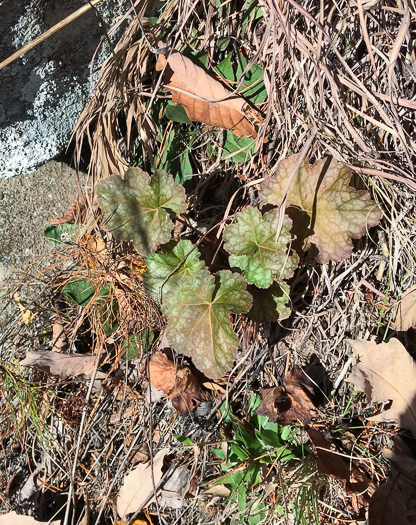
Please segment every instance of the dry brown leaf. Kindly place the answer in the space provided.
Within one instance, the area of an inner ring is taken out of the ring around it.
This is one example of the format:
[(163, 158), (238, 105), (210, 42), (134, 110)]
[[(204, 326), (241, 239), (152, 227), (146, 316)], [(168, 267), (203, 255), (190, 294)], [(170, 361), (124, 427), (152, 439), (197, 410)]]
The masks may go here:
[(58, 318), (54, 320), (52, 327), (52, 351), (57, 352), (62, 352), (66, 350), (68, 346), (68, 339), (66, 335), (64, 327), (61, 320)]
[(105, 245), (101, 237), (93, 234), (85, 234), (80, 238), (80, 243), (83, 249), (83, 253), (85, 254), (85, 259), (89, 268), (95, 269), (100, 268), (102, 264), (106, 262), (107, 258), (107, 253)]
[(397, 421), (401, 427), (409, 429), (416, 438), (416, 371), (414, 361), (401, 343), (396, 339), (392, 339), (387, 343), (382, 343), (377, 345), (374, 341), (348, 340), (358, 360), (346, 381), (353, 383), (358, 391), (365, 392), (369, 404), (387, 402), (391, 401), (391, 407), (379, 414), (368, 419), (376, 422)]
[(382, 452), (384, 456), (390, 463), (393, 469), (397, 472), (404, 475), (409, 479), (416, 483), (416, 458), (412, 452), (411, 448), (407, 444), (399, 435), (395, 435), (392, 439), (390, 446), (392, 445), (392, 448), (383, 448)]
[(166, 55), (159, 54), (156, 66), (156, 71), (161, 71), (166, 66), (163, 77), (165, 89), (172, 91), (172, 101), (184, 107), (190, 120), (230, 130), (239, 137), (243, 135), (256, 138), (257, 134), (254, 127), (246, 117), (244, 109), (247, 104), (241, 96), (234, 95), (219, 82), (210, 76), (200, 67), (196, 65), (188, 58), (182, 55), (174, 49), (166, 60)]
[(175, 365), (164, 352), (158, 351), (153, 354), (149, 364), (150, 381), (156, 389), (161, 390), (167, 395), (178, 412), (182, 415), (186, 415), (195, 410), (202, 402), (208, 399), (207, 393), (203, 390), (197, 379), (187, 367), (175, 367)]
[[(10, 512), (0, 516), (0, 525), (45, 525), (45, 522), (41, 522), (36, 520), (32, 517), (29, 516), (19, 515), (15, 512)], [(62, 521), (58, 520), (54, 520), (56, 521), (48, 522), (51, 525), (60, 525)]]
[(164, 458), (169, 453), (169, 449), (166, 448), (159, 451), (153, 459), (153, 466), (149, 460), (149, 463), (141, 464), (135, 469), (125, 476), (117, 500), (117, 511), (122, 520), (126, 515), (140, 510), (143, 505), (150, 504), (152, 500), (147, 501), (161, 480), (163, 475), (162, 471)]
[(368, 516), (368, 525), (414, 525), (416, 522), (416, 490), (414, 484), (408, 482), (403, 478), (396, 478), (395, 480), (391, 480), (379, 487), (375, 492), (370, 502)]
[(396, 330), (401, 331), (406, 331), (414, 325), (416, 324), (416, 284), (406, 290), (402, 295), (398, 304), (394, 317), (393, 321), (394, 321)]
[(221, 485), (216, 485), (210, 488), (203, 492), (203, 495), (208, 495), (214, 497), (225, 498), (229, 496), (231, 492), (229, 488), (224, 485), (219, 484)]
[[(95, 368), (97, 356), (82, 354), (64, 354), (52, 351), (43, 351), (39, 352), (28, 352), (25, 359), (19, 362), (21, 366), (33, 366), (45, 372), (49, 375), (58, 376), (62, 379), (64, 379), (82, 374), (89, 376)], [(96, 379), (104, 379), (107, 375), (101, 372), (97, 372)]]
[(342, 456), (336, 453), (336, 448), (334, 444), (323, 436), (321, 432), (313, 428), (309, 428), (305, 430), (308, 433), (313, 449), (318, 470), (320, 474), (326, 475), (335, 478), (344, 484), (349, 491), (356, 493), (361, 493), (365, 491), (368, 497), (373, 491), (373, 487), (369, 478), (358, 467)]
[(416, 460), (413, 456), (411, 448), (408, 445), (399, 435), (395, 435), (390, 443), (391, 449), (385, 448), (382, 451), (385, 458), (389, 460), (393, 471), (389, 481), (378, 488), (370, 502), (368, 525), (387, 525), (393, 523), (408, 525), (416, 523), (416, 484)]
[(74, 202), (71, 203), (65, 215), (59, 218), (54, 219), (50, 220), (50, 225), (57, 226), (64, 223), (73, 223), (77, 221), (82, 219), (85, 214), (87, 203), (87, 196), (77, 198)]
[(283, 380), (283, 387), (277, 387), (266, 389), (260, 389), (260, 393), (262, 400), (255, 414), (267, 416), (270, 421), (286, 424), (298, 420), (303, 420), (305, 425), (312, 419), (311, 411), (315, 408), (310, 398), (313, 393), (313, 389), (307, 380), (300, 368), (295, 365), (292, 371), (285, 376)]

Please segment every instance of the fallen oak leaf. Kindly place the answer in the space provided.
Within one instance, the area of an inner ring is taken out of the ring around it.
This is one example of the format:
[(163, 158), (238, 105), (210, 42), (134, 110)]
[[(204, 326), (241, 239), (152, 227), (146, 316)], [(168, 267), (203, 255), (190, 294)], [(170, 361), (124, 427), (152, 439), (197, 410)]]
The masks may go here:
[[(87, 376), (92, 374), (95, 368), (97, 356), (82, 354), (64, 354), (57, 352), (51, 351), (31, 352), (26, 353), (26, 358), (18, 363), (22, 366), (34, 366), (52, 376), (58, 376), (62, 379), (65, 379), (83, 374)], [(95, 378), (98, 379), (103, 379), (107, 377), (105, 373), (101, 372), (97, 372)]]
[(140, 510), (146, 503), (150, 504), (153, 500), (147, 501), (157, 487), (161, 480), (163, 475), (162, 469), (165, 456), (169, 453), (169, 449), (166, 448), (159, 451), (152, 460), (145, 464), (141, 464), (135, 469), (125, 476), (117, 500), (117, 511), (122, 520), (126, 515)]
[(200, 67), (195, 64), (188, 58), (184, 56), (174, 49), (167, 57), (163, 54), (159, 54), (156, 66), (157, 71), (164, 70), (163, 79), (166, 90), (172, 91), (172, 101), (184, 107), (187, 115), (190, 120), (225, 129), (229, 129), (238, 137), (242, 136), (257, 137), (257, 132), (246, 116), (245, 107), (249, 104), (240, 96), (234, 94), (223, 86), (220, 82), (211, 77)]
[(315, 407), (310, 397), (314, 392), (312, 387), (300, 368), (295, 365), (292, 371), (285, 376), (283, 380), (283, 387), (279, 386), (266, 389), (260, 389), (260, 393), (262, 400), (255, 413), (259, 415), (267, 416), (270, 421), (286, 424), (299, 420), (303, 420), (306, 425), (312, 418), (311, 412)]
[(396, 330), (401, 331), (406, 331), (414, 325), (416, 324), (416, 284), (406, 290), (402, 295), (398, 302), (396, 310), (393, 319), (395, 326)]
[(397, 421), (401, 427), (409, 429), (416, 438), (416, 369), (413, 359), (398, 339), (393, 338), (387, 343), (376, 344), (375, 341), (351, 340), (347, 341), (351, 346), (358, 361), (346, 381), (354, 384), (356, 389), (365, 393), (369, 404), (386, 402), (391, 401), (391, 407), (368, 419), (376, 422)]
[(186, 415), (193, 411), (204, 401), (208, 401), (208, 395), (202, 388), (197, 379), (187, 367), (176, 367), (172, 360), (162, 351), (156, 351), (153, 355), (149, 363), (149, 369), (150, 381), (156, 389), (165, 392), (175, 408), (182, 416)]
[(334, 443), (323, 436), (321, 432), (313, 428), (308, 428), (306, 431), (310, 439), (314, 453), (317, 466), (319, 473), (325, 475), (332, 477), (342, 482), (349, 491), (356, 493), (361, 493), (367, 491), (367, 497), (374, 492), (374, 488), (366, 474), (361, 471), (357, 466), (342, 456), (338, 454)]

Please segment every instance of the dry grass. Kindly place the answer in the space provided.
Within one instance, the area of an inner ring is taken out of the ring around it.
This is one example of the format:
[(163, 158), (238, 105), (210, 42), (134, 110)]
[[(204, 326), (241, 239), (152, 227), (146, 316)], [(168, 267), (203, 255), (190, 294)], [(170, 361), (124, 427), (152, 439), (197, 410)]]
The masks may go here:
[[(27, 423), (23, 439), (12, 435), (12, 427), (2, 427), (3, 455), (6, 459), (17, 442), (37, 462), (48, 457), (43, 481), (55, 510), (62, 504), (65, 525), (80, 517), (80, 509), (90, 509), (94, 524), (116, 522), (115, 497), (123, 475), (130, 467), (139, 451), (151, 456), (157, 447), (171, 446), (175, 456), (173, 466), (188, 464), (194, 482), (193, 495), (180, 510), (162, 510), (154, 505), (149, 508), (157, 523), (235, 523), (236, 502), (214, 505), (201, 496), (207, 479), (219, 473), (210, 456), (211, 443), (224, 438), (216, 412), (224, 398), (240, 406), (243, 419), (249, 395), (260, 388), (275, 385), (292, 364), (310, 365), (311, 376), (317, 358), (326, 372), (319, 386), (325, 393), (316, 424), (334, 432), (344, 428), (357, 441), (353, 447), (342, 445), (378, 484), (387, 474), (380, 453), (391, 432), (372, 424), (348, 431), (366, 411), (360, 400), (351, 402), (351, 390), (342, 382), (348, 370), (350, 351), (345, 339), (387, 336), (391, 304), (415, 279), (415, 161), (416, 59), (414, 51), (416, 6), (411, 2), (302, 2), (261, 1), (262, 16), (243, 25), (242, 20), (250, 2), (225, 0), (219, 8), (207, 1), (184, 2), (175, 0), (163, 6), (153, 27), (143, 17), (147, 4), (129, 14), (131, 24), (102, 69), (94, 95), (82, 114), (74, 131), (76, 161), (80, 162), (85, 141), (90, 149), (89, 171), (93, 188), (113, 173), (123, 174), (129, 165), (141, 161), (146, 170), (162, 156), (171, 124), (162, 117), (160, 78), (155, 69), (154, 40), (161, 38), (173, 48), (207, 52), (209, 65), (217, 65), (235, 45), (249, 61), (262, 66), (269, 101), (260, 108), (265, 117), (256, 144), (257, 154), (240, 166), (222, 156), (223, 136), (194, 123), (198, 137), (191, 147), (193, 176), (188, 188), (192, 209), (185, 223), (185, 232), (197, 226), (203, 237), (214, 224), (222, 224), (248, 201), (255, 201), (256, 182), (275, 171), (278, 161), (297, 151), (313, 160), (329, 154), (354, 168), (386, 213), (380, 227), (356, 243), (356, 252), (346, 261), (321, 266), (309, 260), (299, 267), (291, 284), (293, 315), (281, 324), (258, 325), (236, 317), (235, 323), (242, 345), (234, 368), (213, 395), (208, 413), (180, 419), (166, 403), (151, 402), (140, 366), (119, 366), (123, 341), (147, 326), (161, 327), (164, 322), (152, 301), (143, 292), (140, 275), (141, 262), (127, 243), (117, 244), (100, 224), (100, 217), (92, 197), (76, 243), (56, 253), (56, 271), (43, 276), (47, 290), (58, 289), (76, 277), (95, 283), (99, 289), (106, 284), (121, 308), (120, 325), (111, 335), (103, 333), (101, 312), (92, 300), (86, 309), (63, 305), (68, 336), (73, 346), (89, 339), (90, 350), (104, 360), (108, 378), (100, 392), (93, 392), (93, 380), (55, 382), (32, 371), (28, 379), (42, 384), (51, 439), (41, 443)], [(318, 502), (320, 523), (343, 523), (355, 520), (354, 507), (347, 501), (340, 505), (340, 483), (317, 476), (314, 465), (303, 460), (291, 469), (278, 465), (255, 496), (265, 503), (273, 523), (290, 523), (296, 511), (289, 505), (301, 498)], [(14, 334), (9, 330), (8, 339), (32, 341), (56, 310), (56, 300), (50, 297), (37, 303), (41, 322), (32, 328), (17, 324)], [(2, 422), (21, 406), (14, 401), (0, 405)], [(175, 434), (187, 436), (197, 445), (192, 449), (181, 446), (171, 438)], [(222, 200), (212, 205), (212, 195), (222, 191)], [(207, 154), (206, 143), (215, 144), (214, 155)], [(275, 513), (277, 503), (285, 510), (282, 519)], [(225, 51), (218, 45), (228, 40)]]

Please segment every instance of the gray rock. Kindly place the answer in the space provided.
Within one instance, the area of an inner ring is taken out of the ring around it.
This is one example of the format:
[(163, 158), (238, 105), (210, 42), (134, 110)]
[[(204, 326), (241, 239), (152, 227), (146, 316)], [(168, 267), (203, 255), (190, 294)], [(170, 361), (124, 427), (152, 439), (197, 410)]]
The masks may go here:
[[(100, 17), (105, 21), (107, 31), (113, 24), (115, 18), (125, 13), (131, 6), (130, 0), (103, 0), (99, 4), (0, 71), (0, 177), (9, 177), (34, 171), (37, 167), (61, 153), (67, 145), (70, 134), (90, 94), (90, 62), (104, 34)], [(27, 2), (17, 2), (13, 0), (0, 0), (0, 62), (85, 4), (82, 0), (31, 0)], [(95, 70), (93, 77), (97, 77), (97, 68), (110, 53), (110, 45), (105, 41), (94, 64)], [(111, 36), (114, 44), (120, 32)]]

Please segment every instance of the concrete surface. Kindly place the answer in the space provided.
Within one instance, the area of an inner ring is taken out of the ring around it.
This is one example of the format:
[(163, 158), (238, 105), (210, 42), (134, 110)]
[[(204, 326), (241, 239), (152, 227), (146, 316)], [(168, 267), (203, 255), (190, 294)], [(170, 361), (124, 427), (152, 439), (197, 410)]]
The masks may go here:
[[(77, 176), (76, 171), (64, 163), (52, 160), (33, 173), (8, 179), (0, 179), (0, 285), (12, 275), (13, 270), (23, 270), (31, 263), (51, 251), (54, 246), (43, 238), (44, 231), (50, 219), (62, 216), (66, 211), (69, 205), (77, 197), (77, 186), (85, 184), (86, 176), (82, 173), (80, 181)], [(43, 263), (45, 268), (49, 261), (45, 259)]]

